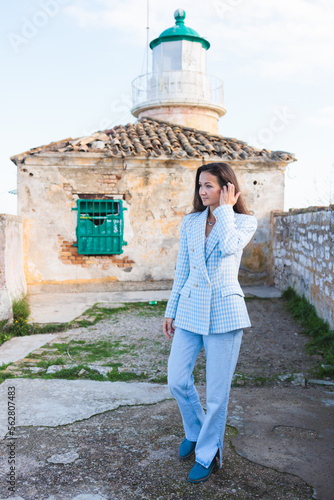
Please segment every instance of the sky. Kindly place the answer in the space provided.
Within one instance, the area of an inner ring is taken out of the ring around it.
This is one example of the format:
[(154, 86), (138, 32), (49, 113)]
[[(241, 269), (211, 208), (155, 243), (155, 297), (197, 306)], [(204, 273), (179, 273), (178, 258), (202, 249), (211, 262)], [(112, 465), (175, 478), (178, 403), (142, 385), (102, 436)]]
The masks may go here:
[(8, 192), (16, 188), (16, 166), (9, 158), (32, 148), (70, 137), (75, 138), (137, 120), (131, 114), (131, 81), (151, 68), (151, 55), (147, 58), (147, 32), (150, 41), (174, 24), (174, 11), (180, 7), (186, 11), (185, 25), (194, 29), (212, 45), (207, 53), (207, 73), (224, 80), (224, 103), (228, 113), (219, 120), (219, 134), (248, 142), (251, 146), (294, 153), (298, 160), (288, 166), (285, 173), (285, 210), (315, 205), (324, 206), (334, 202), (334, 92), (334, 2), (329, 0), (181, 0), (165, 2), (157, 0), (13, 0), (0, 3), (0, 51), (2, 66), (1, 90), (0, 213), (17, 214), (17, 196)]

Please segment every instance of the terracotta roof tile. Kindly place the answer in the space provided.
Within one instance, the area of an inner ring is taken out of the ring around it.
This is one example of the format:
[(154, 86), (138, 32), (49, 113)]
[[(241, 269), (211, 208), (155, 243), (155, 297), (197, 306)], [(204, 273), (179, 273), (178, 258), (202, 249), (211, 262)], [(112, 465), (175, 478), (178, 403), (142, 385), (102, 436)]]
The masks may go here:
[(37, 155), (50, 152), (68, 153), (77, 152), (100, 153), (113, 157), (164, 157), (177, 159), (182, 158), (194, 158), (230, 160), (237, 160), (257, 159), (288, 162), (295, 161), (294, 154), (283, 151), (270, 151), (249, 146), (246, 142), (213, 134), (195, 129), (145, 117), (134, 123), (130, 123), (124, 126), (120, 125), (108, 130), (99, 131), (89, 136), (74, 139), (69, 138), (42, 146), (11, 157), (14, 163), (23, 161), (28, 155)]

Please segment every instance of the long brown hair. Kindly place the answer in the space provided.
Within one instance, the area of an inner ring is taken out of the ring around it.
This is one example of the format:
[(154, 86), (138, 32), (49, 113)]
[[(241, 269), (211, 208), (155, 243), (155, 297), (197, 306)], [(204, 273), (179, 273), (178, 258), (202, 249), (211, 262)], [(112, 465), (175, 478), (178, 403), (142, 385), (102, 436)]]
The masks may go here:
[[(201, 198), (199, 194), (199, 177), (202, 172), (208, 172), (213, 175), (217, 177), (218, 182), (221, 188), (227, 185), (228, 182), (232, 183), (235, 187), (235, 193), (240, 191), (239, 185), (235, 174), (233, 170), (227, 163), (219, 162), (207, 164), (200, 166), (197, 170), (195, 184), (195, 188), (193, 202), (193, 209), (191, 213), (204, 211), (206, 208), (203, 204)], [(250, 213), (247, 209), (241, 193), (233, 209), (236, 213), (245, 214), (249, 215)]]

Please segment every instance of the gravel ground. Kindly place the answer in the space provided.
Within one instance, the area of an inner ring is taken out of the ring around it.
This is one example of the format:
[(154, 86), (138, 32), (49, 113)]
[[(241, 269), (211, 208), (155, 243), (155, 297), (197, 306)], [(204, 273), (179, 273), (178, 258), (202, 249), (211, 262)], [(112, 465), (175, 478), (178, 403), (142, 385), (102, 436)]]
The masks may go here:
[[(86, 328), (76, 328), (66, 331), (51, 345), (52, 349), (41, 348), (31, 354), (34, 359), (54, 360), (54, 364), (71, 365), (88, 363), (92, 366), (114, 366), (114, 373), (130, 372), (138, 375), (140, 380), (165, 383), (167, 363), (171, 342), (162, 334), (163, 309), (160, 305), (133, 309), (126, 312), (116, 312), (108, 318)], [(246, 302), (253, 327), (245, 329), (236, 372), (240, 385), (263, 385), (284, 383), (279, 380), (278, 376), (301, 372), (307, 378), (314, 378), (313, 370), (317, 359), (306, 354), (304, 349), (308, 338), (302, 334), (302, 329), (287, 311), (283, 299), (253, 299)], [(205, 384), (205, 354), (203, 348), (197, 360), (194, 372), (196, 384)], [(97, 343), (105, 351), (96, 359), (91, 358), (90, 346)], [(65, 354), (55, 348), (60, 342), (68, 344)], [(36, 366), (35, 362), (25, 361), (20, 367)]]
[[(174, 400), (150, 406), (127, 407), (97, 415), (87, 420), (58, 428), (31, 428), (22, 430), (21, 443), (22, 462), (28, 465), (22, 476), (22, 495), (25, 499), (48, 498), (41, 494), (52, 486), (55, 499), (70, 500), (72, 488), (85, 490), (87, 483), (109, 499), (220, 499), (306, 500), (312, 498), (312, 488), (299, 478), (250, 462), (236, 453), (231, 442), (237, 431), (228, 425), (226, 431), (223, 468), (206, 483), (195, 487), (185, 481), (190, 465), (180, 462), (176, 467), (177, 451), (183, 432), (180, 416)], [(167, 362), (171, 343), (162, 333), (163, 307), (159, 305), (118, 312), (92, 326), (75, 328), (62, 333), (55, 342), (32, 353), (24, 363), (13, 363), (10, 367), (20, 376), (40, 377), (41, 373), (31, 374), (30, 369), (38, 366), (37, 360), (44, 360), (54, 364), (110, 366), (116, 379), (131, 371), (133, 379), (165, 383)], [(289, 381), (280, 381), (278, 375), (301, 373), (307, 378), (311, 377), (317, 357), (309, 357), (304, 350), (307, 338), (287, 310), (282, 299), (253, 299), (246, 302), (253, 326), (245, 330), (236, 372), (240, 378), (235, 381), (236, 386), (288, 387), (297, 392), (305, 390), (300, 387), (293, 387)], [(65, 449), (70, 441), (78, 451), (81, 459), (65, 467), (57, 464), (42, 466), (45, 454)], [(205, 386), (205, 354), (202, 349), (195, 368), (195, 380), (198, 386)], [(98, 359), (92, 359), (92, 346), (98, 346)], [(84, 372), (76, 378), (89, 378), (91, 374)], [(46, 443), (42, 450), (40, 442)]]

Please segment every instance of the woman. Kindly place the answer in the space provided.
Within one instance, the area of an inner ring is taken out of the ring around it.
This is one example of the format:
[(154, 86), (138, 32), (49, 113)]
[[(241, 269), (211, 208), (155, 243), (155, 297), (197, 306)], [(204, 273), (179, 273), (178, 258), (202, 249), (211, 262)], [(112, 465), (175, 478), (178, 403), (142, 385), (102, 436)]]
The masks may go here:
[[(237, 361), (244, 328), (251, 326), (244, 299), (244, 294), (238, 282), (238, 272), (243, 249), (255, 233), (258, 222), (246, 209), (233, 168), (224, 163), (211, 163), (198, 168), (196, 175), (193, 211), (184, 217), (181, 228), (180, 244), (173, 287), (166, 309), (163, 332), (169, 338), (174, 334), (168, 365), (168, 385), (173, 396), (177, 401), (182, 417), (185, 434), (178, 453), (181, 459), (187, 459), (195, 452), (196, 460), (187, 480), (197, 484), (206, 481), (218, 466), (216, 460), (217, 456), (222, 467), (222, 451), (230, 386)], [(205, 413), (200, 403), (192, 373), (198, 355), (203, 345), (206, 353), (206, 366), (207, 400)], [(175, 329), (172, 323), (175, 318)]]

